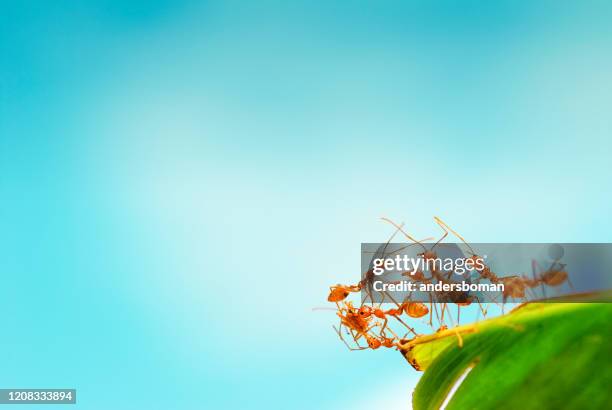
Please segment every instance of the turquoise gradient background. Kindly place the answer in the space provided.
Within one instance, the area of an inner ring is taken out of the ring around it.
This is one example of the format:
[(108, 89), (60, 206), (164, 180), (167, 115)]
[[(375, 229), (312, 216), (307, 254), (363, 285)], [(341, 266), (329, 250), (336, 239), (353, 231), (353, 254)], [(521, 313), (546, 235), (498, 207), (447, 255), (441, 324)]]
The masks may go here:
[(104, 0), (83, 2), (4, 1), (0, 3), (0, 311), (2, 316), (0, 388), (78, 388), (78, 409), (267, 409), (406, 408), (418, 376), (394, 351), (348, 352), (333, 332), (334, 312), (310, 310), (324, 305), (328, 285), (357, 279), (360, 243), (385, 241), (392, 230), (377, 219), (383, 215), (404, 221), (419, 238), (438, 234), (431, 217), (438, 214), (472, 241), (610, 242), (612, 89), (612, 3), (604, 1), (399, 2)]

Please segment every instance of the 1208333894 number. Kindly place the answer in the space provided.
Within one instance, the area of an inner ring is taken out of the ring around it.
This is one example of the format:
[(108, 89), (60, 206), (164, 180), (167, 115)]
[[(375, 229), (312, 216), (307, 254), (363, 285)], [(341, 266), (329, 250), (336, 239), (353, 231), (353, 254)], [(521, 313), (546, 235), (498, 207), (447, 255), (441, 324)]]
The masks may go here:
[(12, 403), (16, 404), (21, 403), (32, 403), (36, 402), (43, 403), (60, 403), (73, 404), (76, 400), (76, 390), (72, 389), (0, 389), (0, 404), (5, 404)]
[(12, 392), (9, 392), (9, 400), (14, 401), (61, 401), (65, 400), (69, 401), (72, 400), (72, 392), (58, 391), (16, 391)]

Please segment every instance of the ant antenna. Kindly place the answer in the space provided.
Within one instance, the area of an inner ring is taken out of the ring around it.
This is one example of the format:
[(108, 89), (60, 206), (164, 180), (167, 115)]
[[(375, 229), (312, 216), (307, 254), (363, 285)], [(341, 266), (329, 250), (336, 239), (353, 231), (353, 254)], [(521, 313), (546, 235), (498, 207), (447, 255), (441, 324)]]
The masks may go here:
[(434, 219), (438, 225), (442, 227), (446, 232), (446, 228), (447, 229), (451, 232), (457, 237), (469, 248), (472, 253), (472, 255), (476, 255), (472, 247), (468, 244), (464, 238), (451, 228), (444, 222), (438, 217), (434, 216)]
[(381, 217), (381, 221), (382, 220), (392, 225), (405, 236), (410, 240), (415, 243), (418, 243), (425, 251), (427, 250), (423, 244), (415, 239), (407, 233), (402, 229), (403, 225), (397, 225), (396, 223), (389, 219), (385, 217)]

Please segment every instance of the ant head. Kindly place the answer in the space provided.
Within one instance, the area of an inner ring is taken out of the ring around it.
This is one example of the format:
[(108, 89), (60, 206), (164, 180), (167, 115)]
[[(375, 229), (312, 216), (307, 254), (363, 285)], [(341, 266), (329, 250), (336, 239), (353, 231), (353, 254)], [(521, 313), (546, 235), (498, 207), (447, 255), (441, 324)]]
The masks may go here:
[(366, 305), (362, 305), (359, 309), (358, 312), (360, 316), (365, 317), (370, 317), (373, 311), (371, 307)]
[(393, 339), (391, 338), (384, 337), (382, 343), (383, 346), (389, 348), (393, 347), (394, 343)]
[(561, 260), (564, 255), (564, 249), (561, 245), (557, 244), (553, 244), (549, 246), (548, 253), (549, 257), (556, 261)]
[(431, 250), (426, 250), (428, 251), (425, 251), (421, 254), (424, 260), (433, 260), (437, 258), (437, 255), (435, 251)]
[(377, 349), (382, 345), (381, 341), (374, 337), (366, 335), (367, 342), (369, 347), (372, 349)]
[(352, 302), (345, 302), (345, 308), (347, 312), (347, 314), (353, 315), (357, 315), (358, 311), (353, 305)]
[(331, 302), (338, 302), (344, 300), (349, 294), (349, 292), (346, 287), (342, 286), (337, 286), (332, 288), (328, 297), (328, 301)]

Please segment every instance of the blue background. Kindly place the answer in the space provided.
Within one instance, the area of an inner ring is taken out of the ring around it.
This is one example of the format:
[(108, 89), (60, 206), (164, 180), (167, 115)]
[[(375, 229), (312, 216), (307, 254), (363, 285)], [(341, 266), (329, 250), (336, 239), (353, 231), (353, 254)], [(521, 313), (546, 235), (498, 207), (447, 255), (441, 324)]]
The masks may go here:
[(2, 318), (0, 388), (77, 387), (79, 409), (349, 408), (406, 407), (418, 374), (394, 351), (348, 352), (331, 329), (335, 313), (310, 309), (326, 305), (327, 285), (357, 280), (360, 242), (384, 242), (393, 229), (376, 219), (383, 215), (403, 221), (417, 237), (439, 234), (431, 216), (439, 215), (471, 241), (610, 242), (612, 94), (612, 3), (604, 1), (399, 2), (261, 1), (4, 1), (0, 5), (0, 310)]

